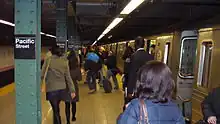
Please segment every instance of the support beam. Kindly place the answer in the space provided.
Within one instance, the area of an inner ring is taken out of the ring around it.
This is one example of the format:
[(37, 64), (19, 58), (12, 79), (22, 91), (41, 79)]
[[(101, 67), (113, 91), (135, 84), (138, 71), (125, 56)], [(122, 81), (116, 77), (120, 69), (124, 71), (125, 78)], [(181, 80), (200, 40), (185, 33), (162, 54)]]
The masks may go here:
[(77, 20), (75, 12), (76, 14), (76, 2), (74, 1), (72, 1), (72, 7), (70, 7), (74, 10), (68, 9), (68, 11), (72, 11), (75, 13), (73, 14), (68, 16), (68, 49), (71, 50), (75, 49), (75, 51), (78, 47), (79, 46), (81, 45), (78, 35), (77, 24)]
[(66, 51), (67, 49), (67, 7), (68, 1), (66, 0), (56, 0), (56, 13), (57, 11), (56, 16), (57, 17), (56, 24), (56, 37), (57, 37), (56, 39), (57, 43), (60, 47), (61, 48)]
[(14, 48), (15, 68), (16, 100), (16, 124), (40, 124), (42, 119), (41, 118), (41, 99), (40, 94), (41, 96), (40, 83), (40, 67), (41, 45), (41, 39), (40, 35), (41, 25), (41, 0), (33, 0), (29, 1), (25, 0), (15, 0), (15, 44)]

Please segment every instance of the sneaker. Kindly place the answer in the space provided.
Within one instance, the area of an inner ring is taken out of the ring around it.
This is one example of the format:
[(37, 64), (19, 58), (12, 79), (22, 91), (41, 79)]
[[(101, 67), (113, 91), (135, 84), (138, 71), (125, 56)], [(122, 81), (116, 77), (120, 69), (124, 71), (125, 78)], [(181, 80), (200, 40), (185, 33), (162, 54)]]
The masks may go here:
[(92, 90), (91, 91), (90, 89), (89, 94), (92, 94), (96, 92), (96, 90), (94, 89)]

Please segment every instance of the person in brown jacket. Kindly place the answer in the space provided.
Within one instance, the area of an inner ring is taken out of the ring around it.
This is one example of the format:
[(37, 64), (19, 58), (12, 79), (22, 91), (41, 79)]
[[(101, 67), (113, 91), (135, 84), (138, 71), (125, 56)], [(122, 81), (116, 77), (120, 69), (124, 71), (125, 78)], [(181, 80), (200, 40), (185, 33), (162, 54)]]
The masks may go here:
[(69, 66), (68, 61), (63, 57), (62, 56), (62, 50), (56, 45), (52, 47), (52, 56), (46, 59), (43, 65), (42, 69), (42, 73), (44, 76), (45, 81), (46, 85), (46, 98), (50, 103), (52, 107), (53, 113), (53, 123), (56, 124), (61, 124), (60, 110), (59, 105), (61, 101), (71, 101), (75, 96), (75, 90), (73, 82), (70, 75)]

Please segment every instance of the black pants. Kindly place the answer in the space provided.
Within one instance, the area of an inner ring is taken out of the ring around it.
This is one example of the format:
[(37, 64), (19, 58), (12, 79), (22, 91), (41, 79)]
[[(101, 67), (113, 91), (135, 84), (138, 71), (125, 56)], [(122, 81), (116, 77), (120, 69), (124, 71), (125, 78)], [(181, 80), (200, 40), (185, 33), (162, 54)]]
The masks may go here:
[(73, 118), (75, 118), (76, 112), (76, 102), (65, 102), (65, 108), (66, 118), (67, 122), (70, 122), (70, 104), (72, 104), (72, 114)]
[(60, 110), (59, 105), (61, 101), (59, 100), (50, 100), (50, 103), (52, 107), (53, 113), (53, 124), (61, 124)]
[(87, 79), (86, 79), (90, 90), (96, 90), (96, 72), (90, 71), (88, 71), (87, 75)]

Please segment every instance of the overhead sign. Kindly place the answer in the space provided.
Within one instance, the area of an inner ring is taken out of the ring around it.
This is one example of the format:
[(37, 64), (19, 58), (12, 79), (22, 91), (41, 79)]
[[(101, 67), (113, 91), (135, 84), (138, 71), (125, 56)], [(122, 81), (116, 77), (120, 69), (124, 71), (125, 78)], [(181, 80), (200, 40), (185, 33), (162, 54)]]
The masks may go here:
[(57, 44), (61, 49), (65, 49), (65, 42), (57, 42)]
[(68, 48), (69, 50), (73, 50), (75, 47), (73, 46), (75, 46), (74, 42), (68, 42)]
[(36, 41), (36, 37), (32, 35), (27, 35), (25, 36), (16, 36), (15, 39), (14, 54), (14, 58), (17, 59), (35, 59), (36, 57), (36, 50), (35, 52), (36, 46), (35, 47)]

